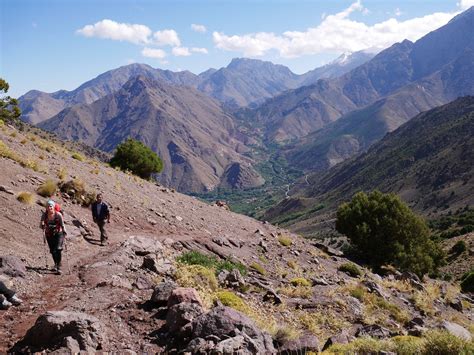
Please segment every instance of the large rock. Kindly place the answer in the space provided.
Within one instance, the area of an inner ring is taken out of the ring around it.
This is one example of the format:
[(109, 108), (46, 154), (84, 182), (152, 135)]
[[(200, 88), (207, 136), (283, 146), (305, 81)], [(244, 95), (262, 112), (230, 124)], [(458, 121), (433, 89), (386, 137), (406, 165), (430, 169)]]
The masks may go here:
[(463, 339), (467, 341), (471, 341), (472, 337), (469, 331), (460, 325), (452, 322), (446, 321), (442, 321), (440, 325), (438, 327), (447, 331), (453, 335), (459, 338)]
[(335, 335), (328, 338), (322, 349), (323, 351), (327, 349), (331, 346), (335, 344), (348, 344), (353, 338), (349, 333), (348, 331), (344, 329), (340, 333)]
[(366, 337), (366, 336), (379, 339), (385, 339), (391, 337), (391, 333), (390, 330), (379, 325), (375, 324), (373, 325), (368, 325), (361, 328), (356, 332), (355, 336), (358, 337)]
[(44, 314), (39, 317), (33, 327), (29, 329), (24, 338), (11, 349), (14, 352), (38, 352), (48, 350), (56, 350), (62, 348), (68, 349), (69, 345), (73, 344), (73, 350), (79, 347), (80, 351), (94, 352), (101, 350), (106, 350), (107, 338), (103, 327), (98, 319), (90, 315), (78, 312), (58, 311), (52, 311)]
[(137, 255), (144, 256), (150, 254), (157, 254), (161, 253), (163, 249), (163, 245), (158, 241), (148, 237), (140, 236), (131, 236), (128, 240), (121, 244), (124, 247), (128, 247)]
[(166, 324), (170, 332), (175, 334), (181, 331), (182, 328), (189, 323), (199, 316), (204, 313), (203, 308), (199, 305), (195, 303), (180, 303), (175, 305), (174, 305), (168, 309), (166, 320)]
[(170, 308), (174, 305), (181, 303), (193, 303), (197, 304), (202, 307), (202, 301), (199, 295), (195, 289), (191, 288), (184, 288), (180, 287), (173, 290), (168, 300), (167, 306)]
[(18, 257), (11, 255), (6, 256), (0, 256), (0, 274), (4, 274), (13, 277), (24, 277), (26, 274), (26, 267), (24, 263)]
[(320, 349), (319, 341), (318, 341), (317, 337), (310, 333), (305, 333), (298, 338), (292, 340), (288, 340), (282, 343), (278, 348), (278, 354), (293, 355), (304, 354), (310, 352), (319, 353)]
[(227, 339), (241, 336), (245, 339), (234, 339), (232, 348), (238, 340), (241, 347), (238, 352), (243, 354), (268, 353), (274, 353), (275, 350), (271, 336), (257, 328), (253, 321), (243, 314), (231, 308), (223, 306), (217, 306), (208, 313), (201, 315), (192, 322), (192, 330), (191, 339), (199, 338), (208, 339), (210, 335), (216, 340), (216, 345)]
[(154, 290), (151, 299), (151, 301), (161, 306), (166, 306), (169, 298), (171, 295), (173, 290), (174, 290), (179, 287), (178, 286), (175, 282), (171, 281), (166, 281), (157, 285)]

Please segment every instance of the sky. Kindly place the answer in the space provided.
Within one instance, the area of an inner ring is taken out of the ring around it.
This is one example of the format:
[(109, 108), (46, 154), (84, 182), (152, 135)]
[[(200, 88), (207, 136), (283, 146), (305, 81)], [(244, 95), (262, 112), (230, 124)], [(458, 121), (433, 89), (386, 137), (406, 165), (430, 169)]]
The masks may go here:
[(414, 41), (445, 24), (458, 13), (474, 5), (474, 0), (335, 0), (329, 1), (307, 0), (45, 0), (0, 0), (0, 76), (10, 84), (9, 96), (18, 97), (32, 89), (51, 92), (63, 89), (72, 90), (102, 73), (132, 63), (146, 63), (153, 67), (175, 71), (187, 70), (198, 74), (210, 68), (226, 67), (234, 57), (246, 57), (269, 61), (287, 66), (295, 73), (301, 74), (326, 64), (343, 53), (369, 49), (380, 50), (405, 39)]

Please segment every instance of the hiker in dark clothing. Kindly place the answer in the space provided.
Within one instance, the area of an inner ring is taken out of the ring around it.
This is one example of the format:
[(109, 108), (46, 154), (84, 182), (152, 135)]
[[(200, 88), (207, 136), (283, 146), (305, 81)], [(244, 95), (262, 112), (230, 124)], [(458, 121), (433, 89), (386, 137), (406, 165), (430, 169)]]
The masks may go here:
[(22, 301), (21, 299), (17, 297), (15, 291), (12, 290), (7, 287), (4, 282), (0, 281), (0, 309), (7, 309), (12, 305), (19, 305), (23, 302)]
[(101, 244), (102, 246), (106, 243), (108, 238), (107, 233), (105, 229), (105, 222), (110, 223), (110, 214), (108, 206), (102, 199), (102, 194), (98, 193), (96, 198), (96, 202), (92, 203), (92, 215), (94, 222), (98, 225), (101, 235)]
[(55, 211), (55, 203), (50, 200), (47, 204), (47, 211), (43, 216), (41, 222), (41, 228), (44, 230), (47, 242), (55, 264), (55, 270), (57, 274), (61, 274), (61, 267), (62, 251), (65, 237), (67, 233), (65, 229), (63, 218), (61, 213)]

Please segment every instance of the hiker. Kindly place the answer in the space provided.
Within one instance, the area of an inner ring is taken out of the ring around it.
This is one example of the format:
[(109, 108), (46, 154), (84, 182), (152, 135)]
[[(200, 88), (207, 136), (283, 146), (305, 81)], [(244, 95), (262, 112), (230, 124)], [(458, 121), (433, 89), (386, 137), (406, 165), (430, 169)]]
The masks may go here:
[(54, 269), (57, 274), (61, 274), (61, 262), (64, 239), (67, 234), (64, 224), (63, 217), (61, 213), (55, 210), (55, 205), (54, 201), (50, 200), (47, 203), (47, 208), (46, 213), (43, 214), (41, 222), (41, 227), (44, 231), (48, 245), (54, 261), (55, 265)]
[(92, 213), (93, 221), (98, 225), (101, 235), (101, 246), (106, 245), (108, 237), (105, 228), (105, 222), (110, 223), (110, 214), (108, 206), (104, 201), (103, 203), (103, 197), (100, 192), (96, 197), (96, 201), (92, 205)]
[(16, 296), (16, 292), (8, 288), (5, 284), (5, 283), (0, 280), (0, 309), (7, 309), (12, 305), (16, 305), (16, 306), (20, 305), (23, 301), (19, 298)]

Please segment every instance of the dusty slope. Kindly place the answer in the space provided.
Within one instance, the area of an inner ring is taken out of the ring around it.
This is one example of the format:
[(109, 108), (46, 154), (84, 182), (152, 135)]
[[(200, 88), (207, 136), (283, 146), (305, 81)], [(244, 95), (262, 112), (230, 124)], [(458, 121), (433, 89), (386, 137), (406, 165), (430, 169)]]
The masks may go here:
[[(463, 313), (454, 310), (448, 303), (459, 297), (456, 288), (449, 284), (429, 281), (424, 291), (417, 291), (405, 282), (391, 278), (383, 279), (362, 268), (364, 277), (354, 279), (336, 269), (347, 261), (344, 257), (330, 256), (309, 242), (270, 225), (228, 211), (222, 207), (207, 205), (187, 196), (116, 171), (87, 159), (83, 162), (71, 158), (72, 153), (59, 146), (53, 146), (32, 135), (4, 126), (0, 131), (0, 140), (17, 155), (12, 159), (0, 158), (0, 185), (8, 191), (0, 191), (0, 256), (13, 255), (22, 258), (28, 269), (24, 278), (15, 278), (11, 281), (25, 301), (22, 306), (0, 312), (0, 352), (4, 352), (20, 340), (40, 315), (49, 310), (71, 310), (94, 315), (101, 321), (108, 337), (107, 351), (131, 350), (157, 352), (163, 349), (155, 334), (165, 321), (149, 303), (154, 282), (172, 278), (174, 257), (189, 248), (224, 256), (231, 256), (248, 266), (258, 262), (266, 272), (264, 276), (251, 270), (245, 280), (250, 286), (242, 295), (248, 303), (258, 324), (273, 333), (276, 329), (308, 331), (318, 336), (320, 342), (344, 329), (354, 332), (355, 328), (370, 324), (384, 325), (395, 334), (406, 334), (405, 321), (422, 314), (427, 328), (435, 327), (441, 319), (453, 320), (467, 327), (473, 322), (472, 306), (466, 299)], [(83, 180), (90, 190), (101, 191), (112, 208), (112, 222), (109, 226), (111, 246), (103, 247), (97, 246), (97, 230), (93, 227), (95, 236), (89, 237), (85, 232), (92, 224), (90, 211), (61, 197), (57, 197), (63, 206), (69, 232), (64, 275), (52, 275), (45, 267), (46, 259), (51, 267), (51, 260), (45, 251), (38, 223), (42, 207), (37, 204), (22, 204), (15, 197), (21, 191), (34, 192), (41, 181), (49, 177), (55, 179), (61, 167), (67, 169), (66, 179), (73, 177)], [(387, 302), (374, 302), (376, 295), (368, 297), (362, 302), (350, 295), (368, 281), (377, 282)], [(162, 263), (157, 274), (141, 268), (144, 258), (141, 250), (154, 248)], [(267, 288), (277, 290), (285, 305), (276, 306), (261, 299)], [(304, 277), (313, 285), (301, 288), (291, 286), (290, 281), (296, 277)], [(283, 246), (279, 240), (283, 235), (291, 240), (291, 245)], [(20, 166), (28, 161), (36, 170)]]

